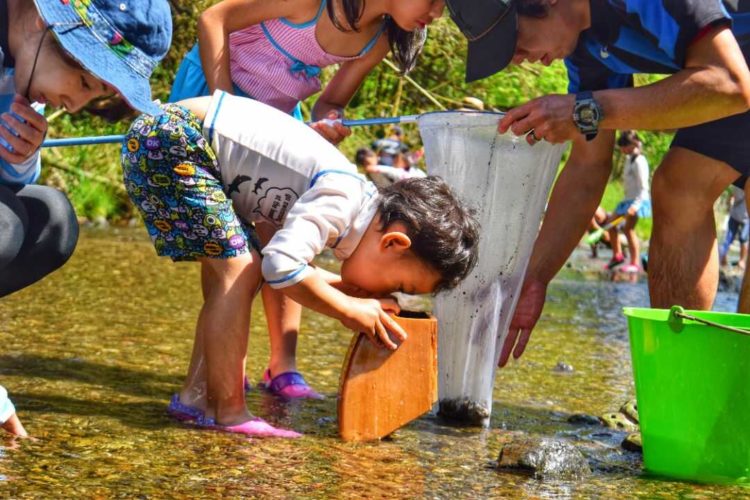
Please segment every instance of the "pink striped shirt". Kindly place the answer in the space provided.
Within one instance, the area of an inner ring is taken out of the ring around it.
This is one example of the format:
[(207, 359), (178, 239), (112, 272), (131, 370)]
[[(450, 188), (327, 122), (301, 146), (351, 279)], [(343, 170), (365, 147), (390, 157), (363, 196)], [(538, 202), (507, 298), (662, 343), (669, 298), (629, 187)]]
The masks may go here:
[(316, 16), (308, 22), (294, 24), (283, 18), (269, 20), (230, 34), (230, 69), (233, 82), (244, 92), (255, 99), (286, 112), (291, 112), (298, 102), (319, 91), (321, 87), (319, 76), (320, 68), (362, 57), (374, 46), (382, 33), (382, 27), (358, 55), (349, 57), (338, 56), (327, 53), (318, 43), (315, 32), (317, 23), (325, 7), (326, 0), (322, 0)]

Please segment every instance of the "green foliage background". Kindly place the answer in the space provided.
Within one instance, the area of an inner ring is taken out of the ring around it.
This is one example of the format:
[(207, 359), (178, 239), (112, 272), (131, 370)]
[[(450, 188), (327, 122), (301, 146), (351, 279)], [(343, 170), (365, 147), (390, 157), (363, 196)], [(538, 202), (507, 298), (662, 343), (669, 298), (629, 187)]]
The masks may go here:
[[(563, 64), (556, 63), (549, 67), (524, 64), (470, 85), (463, 81), (466, 40), (446, 17), (430, 26), (428, 40), (417, 67), (409, 76), (424, 89), (445, 109), (458, 108), (466, 95), (481, 98), (487, 107), (504, 110), (522, 103), (531, 98), (550, 93), (566, 93), (567, 82)], [(43, 182), (60, 187), (70, 195), (79, 216), (90, 218), (127, 219), (135, 214), (122, 187), (119, 160), (119, 146), (113, 145), (60, 148), (43, 152)], [(414, 85), (399, 75), (386, 64), (381, 64), (367, 78), (347, 109), (347, 117), (354, 118), (422, 113), (440, 108)], [(193, 44), (196, 36), (196, 21), (200, 12), (214, 1), (172, 0), (174, 23), (173, 45), (167, 56), (155, 73), (152, 82), (155, 97), (166, 100), (172, 80), (182, 58)], [(64, 114), (54, 117), (50, 124), (50, 137), (64, 137), (124, 133), (128, 122), (111, 124), (85, 113), (74, 116)], [(353, 135), (340, 146), (350, 157), (356, 149), (384, 132), (383, 127), (358, 127), (353, 129)], [(651, 165), (655, 166), (668, 146), (670, 138), (669, 134), (645, 134), (645, 149)], [(405, 127), (406, 139), (413, 145), (419, 144), (419, 136), (415, 126)], [(303, 111), (308, 114), (315, 100), (315, 95), (303, 103)], [(335, 68), (326, 68), (322, 76), (324, 86), (334, 72)], [(616, 167), (614, 172), (615, 178), (622, 169)]]

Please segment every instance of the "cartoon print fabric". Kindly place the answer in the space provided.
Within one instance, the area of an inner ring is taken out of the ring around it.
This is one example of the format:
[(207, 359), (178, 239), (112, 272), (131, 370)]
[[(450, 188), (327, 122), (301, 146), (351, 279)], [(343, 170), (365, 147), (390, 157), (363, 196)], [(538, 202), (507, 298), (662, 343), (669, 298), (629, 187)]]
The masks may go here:
[(142, 115), (131, 126), (122, 149), (121, 156), (125, 186), (130, 197), (141, 213), (150, 236), (159, 255), (168, 256), (175, 260), (191, 260), (204, 256), (219, 258), (235, 257), (248, 251), (248, 245), (260, 250), (254, 230), (237, 216), (230, 200), (224, 193), (216, 156), (201, 133), (201, 122), (187, 109), (178, 105), (168, 104), (163, 107), (165, 113), (157, 117)]

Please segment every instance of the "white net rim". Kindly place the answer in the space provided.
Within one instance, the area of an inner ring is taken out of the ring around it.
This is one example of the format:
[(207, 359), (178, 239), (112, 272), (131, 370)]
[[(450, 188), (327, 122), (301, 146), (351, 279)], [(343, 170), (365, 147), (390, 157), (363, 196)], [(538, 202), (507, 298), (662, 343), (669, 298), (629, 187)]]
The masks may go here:
[(501, 118), (505, 116), (505, 113), (492, 111), (465, 111), (452, 110), (448, 111), (435, 111), (422, 114), (418, 116), (416, 120), (420, 129), (429, 129), (438, 127), (442, 128), (447, 126), (452, 127), (470, 128), (479, 127), (486, 127), (496, 124)]

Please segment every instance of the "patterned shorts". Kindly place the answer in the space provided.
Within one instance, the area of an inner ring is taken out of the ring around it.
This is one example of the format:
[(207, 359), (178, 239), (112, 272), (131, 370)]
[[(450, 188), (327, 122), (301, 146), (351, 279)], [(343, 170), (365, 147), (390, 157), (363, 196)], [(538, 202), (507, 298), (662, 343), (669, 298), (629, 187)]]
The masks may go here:
[(177, 260), (194, 260), (200, 257), (231, 258), (248, 252), (250, 248), (261, 249), (253, 227), (241, 221), (223, 190), (216, 156), (201, 133), (202, 124), (188, 109), (174, 104), (167, 104), (162, 107), (165, 113), (159, 116), (142, 115), (135, 120), (129, 130), (122, 148), (121, 158), (125, 186), (130, 197), (139, 210), (158, 254)]

